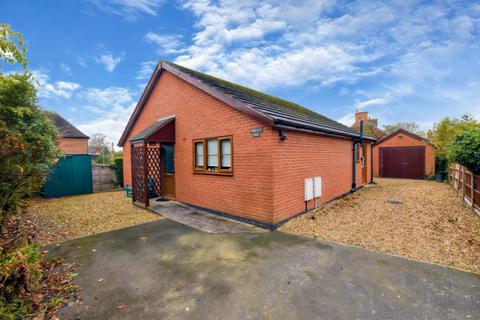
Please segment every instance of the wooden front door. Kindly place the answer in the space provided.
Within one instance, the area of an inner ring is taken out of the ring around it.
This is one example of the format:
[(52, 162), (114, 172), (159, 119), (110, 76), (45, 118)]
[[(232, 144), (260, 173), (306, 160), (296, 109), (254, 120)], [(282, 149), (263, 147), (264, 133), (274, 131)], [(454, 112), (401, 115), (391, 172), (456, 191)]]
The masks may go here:
[(382, 177), (399, 178), (404, 178), (419, 179), (424, 177), (425, 155), (425, 149), (422, 145), (421, 147), (388, 147), (380, 148), (380, 174)]
[(174, 153), (174, 144), (162, 144), (162, 159), (161, 163), (163, 164), (162, 177), (162, 196), (169, 198), (175, 199), (175, 176)]
[(365, 142), (362, 146), (362, 184), (366, 184), (367, 183), (368, 165), (367, 167), (368, 161), (367, 149), (367, 145)]

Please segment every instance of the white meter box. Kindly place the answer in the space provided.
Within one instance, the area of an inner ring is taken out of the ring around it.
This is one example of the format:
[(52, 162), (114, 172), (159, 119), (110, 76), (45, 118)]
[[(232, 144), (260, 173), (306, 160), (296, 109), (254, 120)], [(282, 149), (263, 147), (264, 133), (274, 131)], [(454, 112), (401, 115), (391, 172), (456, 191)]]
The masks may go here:
[(305, 201), (308, 201), (313, 199), (313, 178), (309, 178), (305, 179)]
[(314, 197), (316, 198), (321, 197), (322, 193), (322, 178), (320, 177), (314, 177), (313, 190), (314, 188)]

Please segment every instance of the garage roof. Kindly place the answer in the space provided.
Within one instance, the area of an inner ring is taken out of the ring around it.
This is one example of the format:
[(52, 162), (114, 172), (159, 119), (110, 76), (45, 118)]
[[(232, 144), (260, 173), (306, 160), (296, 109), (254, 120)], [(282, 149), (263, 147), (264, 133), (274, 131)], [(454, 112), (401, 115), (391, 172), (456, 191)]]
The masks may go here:
[(432, 144), (431, 141), (423, 137), (413, 133), (404, 129), (398, 129), (392, 133), (383, 137), (380, 139), (376, 141), (375, 145), (378, 145), (395, 136), (399, 134), (404, 134), (410, 136), (415, 139), (424, 141), (425, 143)]

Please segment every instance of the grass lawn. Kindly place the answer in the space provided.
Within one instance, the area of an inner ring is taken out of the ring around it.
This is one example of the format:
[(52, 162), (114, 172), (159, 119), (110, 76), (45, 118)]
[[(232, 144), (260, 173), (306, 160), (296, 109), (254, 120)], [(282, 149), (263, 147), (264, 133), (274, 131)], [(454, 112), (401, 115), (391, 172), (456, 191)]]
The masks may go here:
[(125, 192), (120, 191), (116, 192), (108, 192), (51, 199), (35, 198), (29, 200), (29, 206), (26, 210), (25, 220), (35, 229), (36, 238), (35, 241), (41, 245), (59, 242), (71, 239), (152, 221), (160, 219), (161, 217), (148, 211), (132, 205), (131, 199), (125, 197)]
[(445, 265), (461, 269), (480, 273), (480, 217), (472, 212), (448, 184), (431, 181), (391, 179), (376, 179), (378, 186), (363, 189), (356, 193), (325, 205), (313, 213), (308, 213), (292, 220), (280, 228), (281, 231), (296, 233), (311, 237), (343, 243), (423, 261)]

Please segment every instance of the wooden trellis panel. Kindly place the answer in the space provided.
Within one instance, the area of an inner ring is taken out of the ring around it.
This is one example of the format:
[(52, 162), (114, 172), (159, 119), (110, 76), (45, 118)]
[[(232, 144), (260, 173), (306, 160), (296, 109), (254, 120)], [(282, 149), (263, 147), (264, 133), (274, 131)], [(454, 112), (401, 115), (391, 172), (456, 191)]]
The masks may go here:
[(132, 179), (133, 201), (138, 202), (146, 206), (147, 206), (147, 199), (146, 172), (146, 168), (145, 166), (146, 162), (144, 149), (144, 145), (138, 145), (136, 146), (132, 145), (131, 148), (132, 174)]
[(131, 145), (132, 173), (132, 179), (133, 201), (147, 207), (149, 206), (149, 199), (159, 197), (162, 195), (162, 174), (163, 166), (161, 162), (161, 148), (157, 146), (149, 147), (145, 144)]
[(147, 149), (148, 176), (149, 198), (153, 198), (161, 196), (162, 192), (161, 188), (162, 184), (162, 174), (161, 169), (162, 171), (161, 160), (161, 149), (158, 147), (151, 147)]

